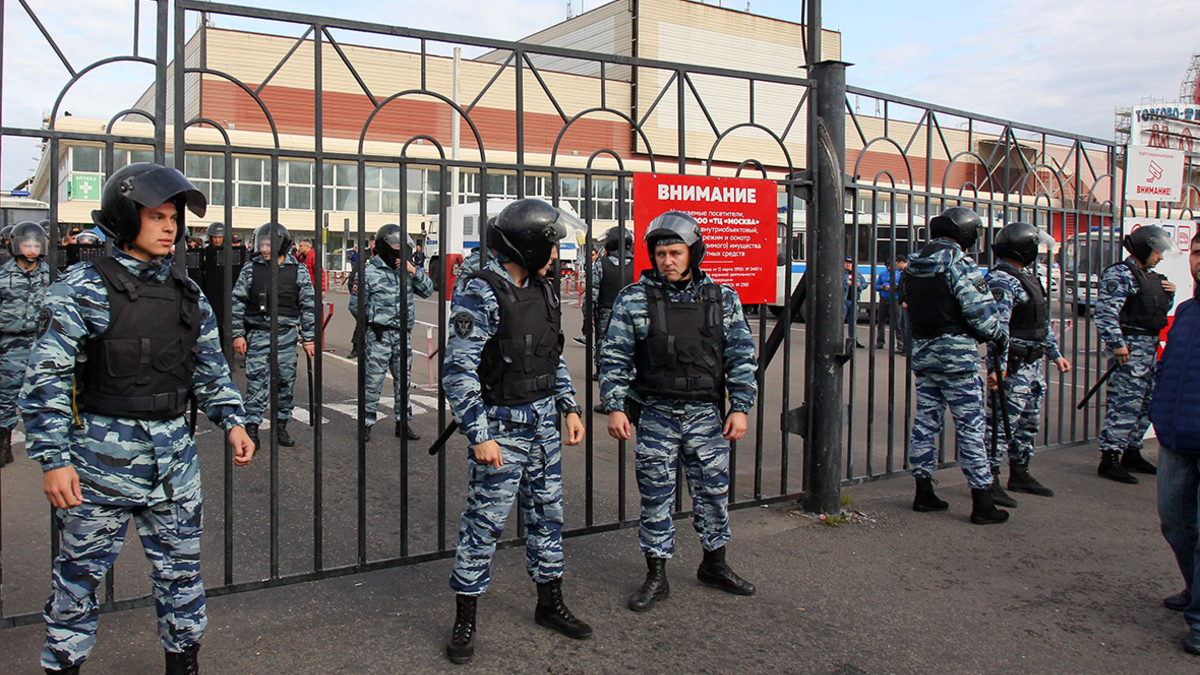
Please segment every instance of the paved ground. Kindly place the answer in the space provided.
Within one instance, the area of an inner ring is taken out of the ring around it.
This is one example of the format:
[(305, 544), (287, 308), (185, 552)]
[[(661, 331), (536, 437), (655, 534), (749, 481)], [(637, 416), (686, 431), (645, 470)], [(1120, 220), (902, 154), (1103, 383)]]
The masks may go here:
[[(441, 652), (452, 620), (452, 597), (446, 585), (449, 560), (320, 582), (211, 599), (211, 623), (202, 654), (206, 673), (621, 673), (625, 672), (877, 674), (894, 673), (1194, 673), (1200, 662), (1177, 647), (1185, 632), (1182, 617), (1161, 607), (1160, 598), (1180, 589), (1178, 573), (1157, 528), (1153, 481), (1126, 487), (1095, 478), (1094, 450), (1078, 449), (1047, 452), (1035, 461), (1036, 474), (1059, 492), (1053, 500), (1025, 496), (1007, 525), (980, 527), (968, 524), (969, 493), (958, 470), (941, 471), (939, 491), (952, 505), (946, 514), (916, 514), (909, 509), (911, 481), (899, 479), (858, 486), (847, 491), (868, 519), (831, 529), (781, 507), (736, 512), (731, 562), (761, 589), (755, 598), (737, 598), (697, 586), (692, 575), (700, 550), (687, 522), (681, 523), (681, 555), (670, 567), (674, 596), (646, 615), (624, 609), (624, 598), (638, 583), (643, 570), (632, 529), (568, 540), (566, 592), (572, 608), (597, 628), (593, 640), (573, 643), (533, 623), (534, 590), (523, 574), (522, 551), (510, 549), (498, 553), (493, 587), (483, 600), (476, 662), (468, 667), (451, 667)], [(99, 646), (84, 673), (162, 673), (151, 608), (102, 616)], [(30, 626), (0, 631), (0, 673), (15, 675), (35, 674), (41, 627)]]

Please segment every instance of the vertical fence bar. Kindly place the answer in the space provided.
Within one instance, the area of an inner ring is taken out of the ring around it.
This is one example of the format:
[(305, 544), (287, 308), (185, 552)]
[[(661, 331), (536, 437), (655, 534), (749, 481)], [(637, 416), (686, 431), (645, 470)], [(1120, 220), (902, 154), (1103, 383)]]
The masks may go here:
[[(315, 381), (313, 409), (309, 414), (314, 416), (313, 525), (313, 567), (316, 572), (324, 568), (323, 523), (323, 453), (324, 449), (322, 419), (323, 409), (323, 361), (324, 341), (323, 306), (322, 312), (316, 322), (318, 341), (313, 364), (313, 376)], [(323, 288), (324, 242), (326, 230), (322, 229), (326, 221), (324, 190), (321, 184), (324, 168), (324, 145), (322, 35), (324, 27), (314, 24), (312, 28), (314, 56), (314, 149), (313, 198), (315, 209), (315, 227), (318, 231), (316, 247), (318, 287)]]

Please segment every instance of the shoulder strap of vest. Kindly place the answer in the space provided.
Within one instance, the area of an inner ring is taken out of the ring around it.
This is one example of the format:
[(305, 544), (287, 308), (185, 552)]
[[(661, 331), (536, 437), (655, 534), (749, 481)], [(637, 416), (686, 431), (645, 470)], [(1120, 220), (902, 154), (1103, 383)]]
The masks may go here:
[(721, 326), (723, 323), (722, 319), (723, 309), (723, 295), (721, 285), (714, 283), (703, 285), (702, 290), (705, 306), (706, 322), (709, 327)]
[(480, 278), (487, 282), (496, 294), (504, 294), (511, 301), (516, 301), (516, 296), (511, 283), (492, 270), (485, 269), (473, 272), (466, 278)]
[(114, 257), (106, 257), (94, 262), (93, 267), (101, 276), (108, 286), (124, 292), (131, 302), (138, 299), (137, 289), (138, 281)]

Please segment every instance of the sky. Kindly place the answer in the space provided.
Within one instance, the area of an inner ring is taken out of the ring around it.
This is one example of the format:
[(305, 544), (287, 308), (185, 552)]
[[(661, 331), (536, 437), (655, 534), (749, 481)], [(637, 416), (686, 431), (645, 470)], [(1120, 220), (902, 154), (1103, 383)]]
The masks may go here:
[[(982, 114), (1104, 139), (1113, 138), (1113, 107), (1140, 104), (1146, 96), (1174, 101), (1193, 52), (1200, 53), (1200, 3), (1195, 0), (1143, 0), (1139, 2), (1049, 0), (826, 0), (823, 4), (823, 27), (841, 32), (848, 84)], [(341, 18), (510, 40), (518, 39), (566, 18), (566, 0), (343, 0), (335, 5)], [(27, 0), (77, 72), (101, 58), (132, 54), (134, 4), (141, 3), (140, 55), (153, 56), (155, 1), (143, 0)], [(3, 98), (0, 103), (4, 126), (37, 128), (71, 76), (18, 3), (4, 3)], [(64, 99), (61, 109), (78, 116), (104, 118), (131, 105), (153, 81), (153, 68), (145, 64), (113, 64), (81, 78)], [(10, 188), (33, 173), (40, 150), (37, 142), (9, 137), (0, 149), (0, 187)], [(798, 0), (707, 1), (769, 17), (800, 22), (802, 10)], [(334, 5), (324, 0), (232, 0), (238, 4), (322, 15)], [(281, 30), (280, 23), (240, 22), (217, 18), (218, 26), (273, 32)], [(601, 0), (572, 0), (575, 14), (601, 6)]]

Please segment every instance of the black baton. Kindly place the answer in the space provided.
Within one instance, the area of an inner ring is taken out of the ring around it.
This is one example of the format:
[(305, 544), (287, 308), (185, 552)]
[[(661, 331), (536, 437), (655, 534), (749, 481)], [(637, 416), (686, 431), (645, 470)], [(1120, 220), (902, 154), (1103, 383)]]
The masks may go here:
[(313, 369), (312, 357), (309, 357), (306, 352), (308, 388), (308, 399), (310, 415), (310, 426), (315, 426), (315, 422), (314, 418), (317, 413), (314, 409)]
[(1114, 359), (1113, 363), (1093, 386), (1085, 395), (1083, 399), (1077, 404), (1076, 409), (1081, 410), (1086, 406), (1091, 397), (1095, 395), (1099, 389), (1109, 378), (1120, 364)]
[(429, 455), (436, 455), (447, 443), (454, 433), (458, 428), (457, 423), (452, 420), (444, 429), (429, 449)]

